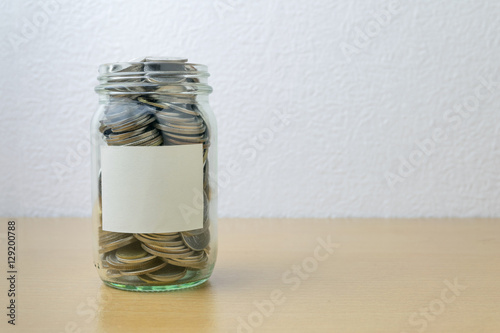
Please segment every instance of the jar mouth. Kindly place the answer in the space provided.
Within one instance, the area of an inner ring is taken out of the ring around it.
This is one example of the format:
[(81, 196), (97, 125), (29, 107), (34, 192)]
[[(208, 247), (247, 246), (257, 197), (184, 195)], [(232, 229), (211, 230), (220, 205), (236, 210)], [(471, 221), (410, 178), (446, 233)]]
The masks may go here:
[(110, 63), (100, 65), (98, 78), (99, 84), (95, 87), (95, 91), (99, 94), (118, 96), (122, 96), (141, 94), (180, 95), (189, 95), (208, 94), (212, 92), (212, 88), (208, 85), (207, 80), (209, 74), (205, 65), (187, 62), (187, 59), (179, 58), (155, 57), (145, 57), (138, 61)]

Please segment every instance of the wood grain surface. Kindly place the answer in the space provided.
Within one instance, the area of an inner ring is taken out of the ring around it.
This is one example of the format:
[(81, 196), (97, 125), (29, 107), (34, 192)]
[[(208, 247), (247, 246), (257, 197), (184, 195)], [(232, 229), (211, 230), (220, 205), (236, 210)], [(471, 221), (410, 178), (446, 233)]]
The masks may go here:
[(500, 332), (500, 220), (491, 219), (223, 219), (219, 221), (219, 256), (215, 270), (209, 282), (195, 289), (163, 293), (139, 293), (116, 290), (102, 284), (93, 266), (91, 246), (91, 224), (89, 219), (34, 219), (17, 218), (16, 277), (16, 326), (8, 324), (8, 314), (7, 219), (2, 219), (0, 226), (0, 266), (5, 276), (0, 284), (1, 332), (246, 332), (395, 332)]

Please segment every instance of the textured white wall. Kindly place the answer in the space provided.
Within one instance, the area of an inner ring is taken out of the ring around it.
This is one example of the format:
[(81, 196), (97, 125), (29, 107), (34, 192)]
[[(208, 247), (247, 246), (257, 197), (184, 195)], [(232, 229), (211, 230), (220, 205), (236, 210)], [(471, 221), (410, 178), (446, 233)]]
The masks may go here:
[(500, 84), (500, 4), (495, 1), (356, 1), (324, 0), (312, 2), (295, 0), (263, 1), (224, 0), (206, 1), (85, 1), (51, 0), (47, 6), (38, 1), (3, 1), (0, 5), (1, 114), (0, 215), (59, 216), (89, 216), (90, 210), (88, 126), (98, 102), (94, 91), (98, 64), (149, 55), (188, 56), (192, 61), (208, 64), (214, 91), (210, 102), (219, 120), (220, 194), (220, 216), (286, 216), (290, 217), (379, 216), (500, 216), (500, 171)]

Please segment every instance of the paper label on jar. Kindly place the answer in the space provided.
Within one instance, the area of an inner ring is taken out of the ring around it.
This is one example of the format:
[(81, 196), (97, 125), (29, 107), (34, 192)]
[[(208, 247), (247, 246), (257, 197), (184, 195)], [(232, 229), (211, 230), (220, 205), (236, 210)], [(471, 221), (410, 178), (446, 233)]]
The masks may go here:
[(202, 144), (191, 145), (126, 147), (122, 146), (101, 146), (102, 211), (102, 229), (108, 231), (130, 233), (156, 233), (177, 232), (203, 228), (203, 151)]

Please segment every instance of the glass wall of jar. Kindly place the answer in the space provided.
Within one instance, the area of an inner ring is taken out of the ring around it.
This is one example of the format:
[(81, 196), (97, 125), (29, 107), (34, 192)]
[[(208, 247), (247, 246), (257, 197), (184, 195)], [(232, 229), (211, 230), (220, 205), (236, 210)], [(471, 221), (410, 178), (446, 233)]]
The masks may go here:
[(95, 89), (99, 96), (99, 107), (92, 120), (91, 129), (92, 164), (91, 177), (94, 263), (100, 277), (107, 285), (120, 289), (140, 291), (161, 291), (181, 289), (199, 285), (208, 279), (214, 267), (217, 253), (217, 135), (216, 122), (208, 102), (208, 94), (213, 90), (207, 83), (207, 66), (190, 63), (186, 59), (145, 57), (132, 62), (104, 64), (99, 67), (99, 84)]

